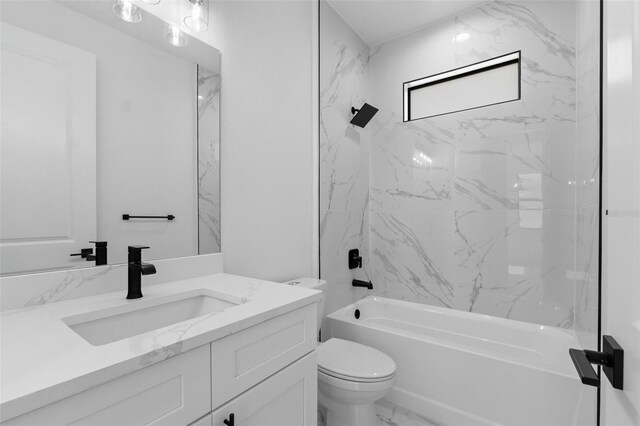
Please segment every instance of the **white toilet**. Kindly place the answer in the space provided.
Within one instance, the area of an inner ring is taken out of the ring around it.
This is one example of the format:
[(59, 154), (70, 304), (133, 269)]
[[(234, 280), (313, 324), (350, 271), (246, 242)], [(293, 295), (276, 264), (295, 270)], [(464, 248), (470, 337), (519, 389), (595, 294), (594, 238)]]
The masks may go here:
[[(326, 426), (371, 426), (377, 424), (374, 403), (388, 394), (393, 385), (396, 372), (396, 364), (390, 357), (378, 350), (368, 346), (345, 340), (332, 338), (320, 344), (317, 350), (318, 360), (318, 368), (319, 404), (327, 410)], [(309, 278), (300, 278), (286, 283), (323, 291), (322, 299), (318, 307), (318, 329), (324, 313), (326, 281)]]

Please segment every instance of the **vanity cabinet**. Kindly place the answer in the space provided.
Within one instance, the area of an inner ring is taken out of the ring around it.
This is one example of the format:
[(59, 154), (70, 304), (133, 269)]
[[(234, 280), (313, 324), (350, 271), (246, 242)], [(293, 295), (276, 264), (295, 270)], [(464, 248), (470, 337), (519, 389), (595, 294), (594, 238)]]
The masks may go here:
[(230, 423), (230, 417), (233, 413), (233, 426), (287, 426), (316, 425), (317, 411), (316, 407), (317, 391), (316, 353), (313, 352), (254, 387), (213, 412), (213, 426), (225, 426), (224, 420)]
[(314, 304), (288, 313), (226, 337), (211, 344), (212, 408), (216, 408), (314, 350), (316, 346), (316, 325), (317, 318), (316, 305)]
[(209, 346), (205, 345), (122, 377), (116, 379), (70, 397), (9, 420), (3, 425), (66, 425), (70, 424), (89, 425), (132, 425), (137, 424), (170, 425), (189, 424), (210, 410), (210, 381), (209, 377), (210, 355)]
[(317, 371), (316, 354), (316, 304), (310, 304), (170, 358), (67, 398), (6, 421), (1, 425), (157, 425), (230, 426), (229, 415), (234, 414), (234, 425), (260, 426), (277, 425), (316, 426)]

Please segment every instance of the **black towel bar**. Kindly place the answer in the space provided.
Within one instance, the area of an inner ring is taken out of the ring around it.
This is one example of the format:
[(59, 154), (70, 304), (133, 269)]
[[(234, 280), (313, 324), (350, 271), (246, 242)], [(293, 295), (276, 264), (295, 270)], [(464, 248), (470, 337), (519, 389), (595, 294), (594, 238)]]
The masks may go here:
[(142, 215), (137, 215), (123, 214), (122, 217), (123, 220), (138, 219), (166, 219), (170, 221), (174, 220), (175, 216), (170, 214), (165, 216)]

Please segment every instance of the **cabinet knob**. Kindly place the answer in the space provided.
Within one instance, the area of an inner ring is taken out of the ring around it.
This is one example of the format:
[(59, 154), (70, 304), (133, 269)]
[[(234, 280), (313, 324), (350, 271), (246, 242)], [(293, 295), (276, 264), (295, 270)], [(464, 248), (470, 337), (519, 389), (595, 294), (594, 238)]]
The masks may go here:
[(229, 416), (229, 418), (224, 420), (223, 423), (228, 426), (234, 426), (234, 415), (232, 412)]

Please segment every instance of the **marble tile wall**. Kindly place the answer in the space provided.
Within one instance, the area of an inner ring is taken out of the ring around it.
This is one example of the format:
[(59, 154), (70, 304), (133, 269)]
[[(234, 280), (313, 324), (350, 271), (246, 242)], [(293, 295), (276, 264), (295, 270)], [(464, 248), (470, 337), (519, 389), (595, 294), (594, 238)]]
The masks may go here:
[[(351, 279), (369, 280), (369, 128), (362, 129), (349, 124), (352, 117), (351, 106), (358, 108), (368, 99), (369, 83), (369, 49), (362, 41), (325, 1), (320, 1), (321, 34), (320, 65), (320, 212), (320, 276), (328, 282), (326, 312), (332, 312), (366, 295), (366, 290), (351, 287)], [(347, 251), (358, 248), (364, 261), (362, 269), (348, 270)]]
[[(321, 154), (322, 197), (321, 274), (330, 281), (330, 310), (352, 302), (357, 295), (347, 293), (346, 249), (354, 241), (370, 244), (365, 274), (374, 281), (373, 294), (549, 325), (575, 328), (579, 302), (584, 306), (582, 322), (592, 324), (593, 314), (589, 312), (591, 282), (576, 289), (576, 277), (593, 276), (586, 253), (593, 254), (593, 218), (598, 219), (591, 194), (594, 185), (579, 185), (579, 176), (590, 182), (597, 163), (597, 140), (592, 126), (598, 122), (593, 71), (598, 59), (594, 47), (593, 10), (579, 10), (576, 2), (519, 1), (513, 2), (494, 1), (424, 29), (369, 49), (367, 57), (344, 23), (332, 13), (334, 27), (321, 20), (322, 128)], [(518, 50), (522, 52), (522, 100), (403, 124), (402, 119), (402, 83)], [(347, 126), (349, 103), (359, 101), (363, 92), (380, 111), (365, 131)], [(358, 135), (358, 141), (369, 145), (356, 152), (349, 135)], [(468, 40), (456, 43), (456, 35), (468, 33)], [(367, 64), (365, 77), (354, 64)], [(366, 177), (368, 172), (368, 204), (364, 198)], [(368, 155), (368, 162), (358, 161), (357, 155)], [(369, 211), (361, 215), (359, 208), (364, 205)]]
[[(373, 104), (381, 108), (372, 128), (371, 173), (371, 273), (379, 295), (555, 326), (572, 327), (574, 321), (575, 197), (576, 103), (576, 6), (574, 2), (505, 2), (496, 1), (454, 17), (438, 25), (384, 44), (371, 51)], [(402, 124), (401, 83), (518, 50), (522, 52), (522, 100)], [(456, 43), (456, 36), (467, 33), (467, 41)]]
[(219, 125), (220, 109), (220, 78), (219, 74), (198, 65), (198, 183), (198, 216), (199, 221), (198, 232), (199, 236), (198, 240), (199, 254), (219, 253), (221, 251), (220, 194), (220, 129)]

